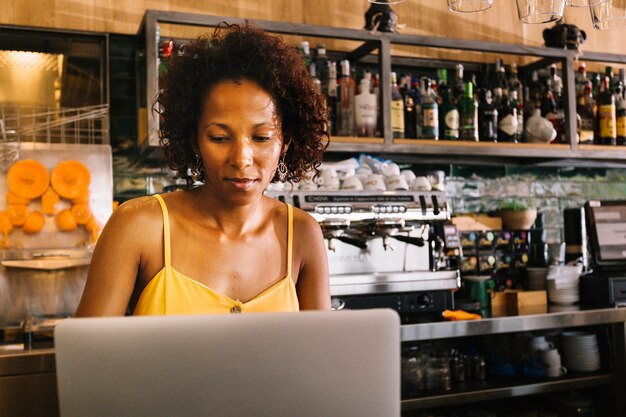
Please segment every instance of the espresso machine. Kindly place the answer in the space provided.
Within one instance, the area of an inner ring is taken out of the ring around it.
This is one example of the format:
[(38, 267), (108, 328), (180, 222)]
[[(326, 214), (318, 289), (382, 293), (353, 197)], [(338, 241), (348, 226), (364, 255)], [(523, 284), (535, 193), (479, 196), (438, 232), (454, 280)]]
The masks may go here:
[(460, 285), (458, 262), (460, 255), (460, 242), (456, 227), (449, 222), (450, 214), (445, 193), (441, 191), (360, 191), (297, 190), (270, 193), (275, 197), (307, 212), (318, 221), (326, 239), (330, 278), (330, 287), (333, 309), (392, 308), (399, 313), (404, 324), (440, 320), (442, 311), (454, 308), (453, 293)]

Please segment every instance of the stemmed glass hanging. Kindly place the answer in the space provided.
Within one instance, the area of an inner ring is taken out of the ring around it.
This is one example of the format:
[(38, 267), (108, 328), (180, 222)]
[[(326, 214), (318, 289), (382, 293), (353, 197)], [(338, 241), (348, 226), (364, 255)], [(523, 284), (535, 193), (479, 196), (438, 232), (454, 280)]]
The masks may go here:
[(378, 4), (388, 4), (388, 5), (400, 3), (404, 2), (406, 0), (367, 0), (371, 3)]
[(620, 29), (626, 27), (626, 0), (603, 0), (598, 3), (591, 5), (590, 8), (592, 22), (594, 29), (603, 30), (607, 30)]
[(448, 9), (454, 12), (469, 13), (483, 11), (489, 9), (493, 4), (493, 0), (448, 0)]
[(516, 0), (518, 12), (519, 20), (524, 23), (538, 24), (551, 22), (560, 20), (562, 17), (565, 4), (565, 0)]
[(603, 2), (605, 0), (566, 0), (565, 6), (579, 7), (586, 7)]

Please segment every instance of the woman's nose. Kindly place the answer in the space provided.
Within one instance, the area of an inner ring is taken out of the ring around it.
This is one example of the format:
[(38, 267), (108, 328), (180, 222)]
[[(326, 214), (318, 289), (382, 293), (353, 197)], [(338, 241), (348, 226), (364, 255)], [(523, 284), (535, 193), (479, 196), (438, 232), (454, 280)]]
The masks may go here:
[(240, 168), (248, 166), (252, 164), (253, 157), (253, 153), (252, 144), (246, 138), (241, 138), (234, 141), (231, 150), (230, 161), (233, 166)]

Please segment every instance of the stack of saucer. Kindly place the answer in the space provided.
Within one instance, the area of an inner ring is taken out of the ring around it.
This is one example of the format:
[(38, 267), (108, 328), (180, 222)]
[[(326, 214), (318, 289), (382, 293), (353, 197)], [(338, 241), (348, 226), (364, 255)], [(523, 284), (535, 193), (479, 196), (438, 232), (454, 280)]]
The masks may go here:
[(575, 265), (573, 266), (550, 266), (547, 276), (547, 286), (549, 302), (557, 304), (566, 305), (573, 304), (579, 301), (579, 278), (582, 271), (582, 265)]
[(562, 333), (562, 338), (564, 353), (564, 362), (566, 367), (570, 370), (587, 372), (596, 371), (601, 368), (600, 356), (597, 336), (592, 333), (580, 331), (567, 331)]

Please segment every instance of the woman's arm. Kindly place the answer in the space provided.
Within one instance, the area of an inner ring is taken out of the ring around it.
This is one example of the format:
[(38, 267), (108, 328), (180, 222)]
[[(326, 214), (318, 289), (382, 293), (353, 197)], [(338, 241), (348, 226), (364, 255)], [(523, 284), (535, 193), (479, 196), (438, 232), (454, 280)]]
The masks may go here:
[(75, 315), (79, 317), (94, 316), (119, 316), (124, 315), (135, 286), (141, 262), (141, 255), (145, 245), (148, 223), (151, 206), (159, 203), (154, 199), (143, 198), (127, 202), (119, 207), (112, 215), (101, 233), (94, 251), (85, 288), (79, 305)]
[(330, 310), (330, 297), (328, 263), (325, 245), (321, 229), (318, 222), (306, 213), (294, 208), (294, 244), (295, 248), (301, 255), (300, 269), (296, 286), (301, 311), (302, 310), (316, 309), (321, 310)]

